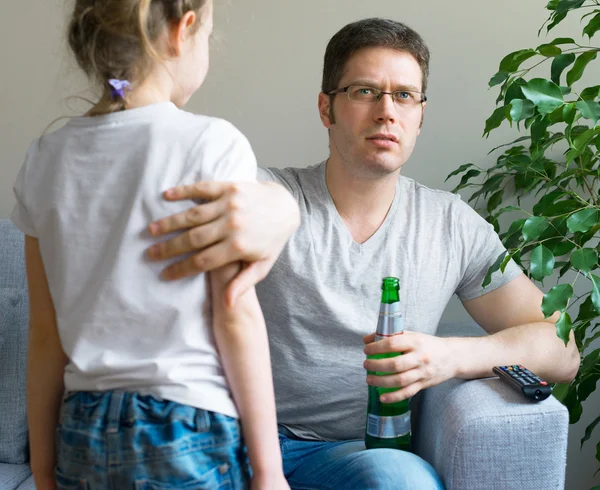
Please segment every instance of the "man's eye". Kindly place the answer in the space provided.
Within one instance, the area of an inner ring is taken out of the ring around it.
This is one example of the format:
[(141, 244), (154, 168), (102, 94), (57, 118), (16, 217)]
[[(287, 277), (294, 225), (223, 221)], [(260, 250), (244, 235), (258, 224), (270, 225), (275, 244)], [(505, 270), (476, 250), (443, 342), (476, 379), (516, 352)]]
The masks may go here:
[(357, 92), (358, 92), (359, 95), (371, 95), (374, 93), (373, 89), (369, 88), (359, 88)]
[(397, 91), (399, 92), (395, 92), (396, 98), (400, 100), (400, 99), (407, 100), (405, 99), (410, 99), (412, 98), (412, 94), (410, 92), (402, 91)]

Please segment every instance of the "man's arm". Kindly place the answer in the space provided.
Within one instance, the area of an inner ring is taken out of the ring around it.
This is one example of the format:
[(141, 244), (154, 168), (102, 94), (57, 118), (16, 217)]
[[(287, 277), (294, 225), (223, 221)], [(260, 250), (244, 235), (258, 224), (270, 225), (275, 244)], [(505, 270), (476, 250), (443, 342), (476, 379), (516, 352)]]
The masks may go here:
[(165, 192), (165, 198), (172, 201), (200, 199), (209, 201), (193, 207), (188, 210), (150, 224), (149, 231), (154, 237), (181, 230), (181, 234), (149, 249), (148, 256), (154, 260), (162, 260), (191, 252), (196, 253), (164, 270), (164, 277), (172, 280), (212, 270), (233, 262), (243, 261), (249, 264), (231, 283), (226, 292), (227, 299), (230, 304), (247, 289), (253, 286), (266, 276), (285, 245), (300, 224), (300, 213), (296, 200), (282, 185), (272, 182), (199, 182), (193, 185), (177, 187)]
[(575, 376), (580, 366), (580, 357), (572, 331), (567, 346), (557, 337), (555, 323), (559, 317), (558, 313), (546, 320), (541, 310), (543, 294), (524, 274), (501, 287), (483, 296), (463, 302), (466, 309), (476, 322), (491, 335), (478, 338), (463, 339), (456, 344), (458, 355), (465, 360), (457, 366), (457, 377), (466, 378), (475, 378), (493, 375), (491, 367), (497, 365), (522, 364), (548, 382), (570, 382)]
[(402, 389), (382, 396), (382, 401), (394, 402), (413, 396), (420, 391), (455, 377), (470, 379), (493, 376), (492, 367), (499, 365), (521, 364), (549, 382), (569, 382), (575, 377), (581, 361), (572, 333), (567, 347), (556, 335), (555, 322), (559, 315), (544, 320), (541, 310), (543, 294), (526, 276), (521, 275), (505, 285), (478, 298), (463, 302), (469, 314), (491, 335), (474, 338), (442, 338), (414, 332), (409, 332), (373, 343), (373, 334), (365, 337), (366, 346), (364, 350), (367, 355), (401, 351), (404, 355), (391, 358), (365, 361), (364, 366), (368, 371), (395, 373), (385, 376), (367, 376), (369, 385)]

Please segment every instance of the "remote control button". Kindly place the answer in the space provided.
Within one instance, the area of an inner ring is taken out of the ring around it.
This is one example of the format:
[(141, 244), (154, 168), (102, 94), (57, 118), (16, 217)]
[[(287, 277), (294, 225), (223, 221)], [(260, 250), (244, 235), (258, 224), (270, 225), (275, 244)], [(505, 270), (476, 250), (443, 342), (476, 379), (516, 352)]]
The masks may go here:
[(544, 386), (547, 386), (548, 384), (547, 382), (543, 381), (541, 381), (540, 384)]

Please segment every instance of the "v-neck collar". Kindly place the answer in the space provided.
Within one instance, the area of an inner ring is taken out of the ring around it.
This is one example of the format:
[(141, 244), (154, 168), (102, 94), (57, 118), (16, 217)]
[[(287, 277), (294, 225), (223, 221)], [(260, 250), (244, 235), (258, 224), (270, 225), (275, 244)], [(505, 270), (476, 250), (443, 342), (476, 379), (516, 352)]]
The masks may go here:
[(319, 180), (326, 205), (330, 207), (331, 214), (334, 218), (334, 225), (339, 231), (341, 235), (346, 237), (352, 251), (358, 254), (364, 254), (372, 250), (377, 248), (385, 236), (390, 224), (396, 214), (400, 199), (400, 190), (399, 179), (396, 183), (394, 199), (386, 216), (383, 222), (371, 237), (361, 244), (354, 240), (350, 231), (344, 222), (337, 209), (328, 188), (326, 184), (326, 160), (320, 164), (319, 173)]

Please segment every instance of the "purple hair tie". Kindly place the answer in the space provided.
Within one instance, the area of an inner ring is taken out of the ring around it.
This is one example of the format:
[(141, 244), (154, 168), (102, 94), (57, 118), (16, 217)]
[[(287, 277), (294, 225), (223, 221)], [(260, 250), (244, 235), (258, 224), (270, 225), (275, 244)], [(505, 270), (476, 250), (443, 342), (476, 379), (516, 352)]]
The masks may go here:
[(125, 98), (124, 90), (131, 85), (129, 81), (125, 80), (113, 79), (109, 79), (108, 82), (111, 90), (111, 94), (113, 98)]

